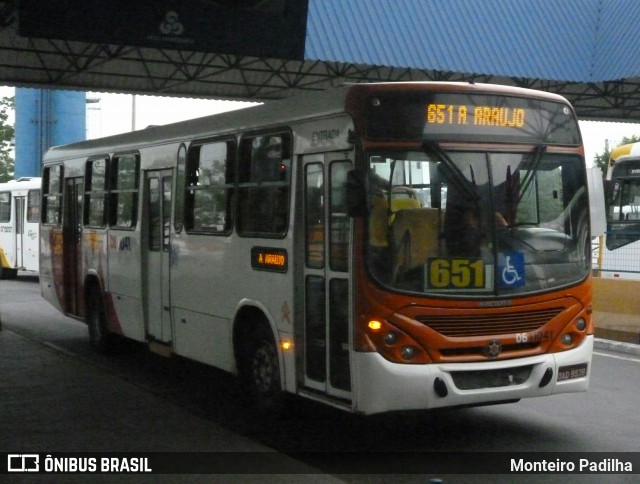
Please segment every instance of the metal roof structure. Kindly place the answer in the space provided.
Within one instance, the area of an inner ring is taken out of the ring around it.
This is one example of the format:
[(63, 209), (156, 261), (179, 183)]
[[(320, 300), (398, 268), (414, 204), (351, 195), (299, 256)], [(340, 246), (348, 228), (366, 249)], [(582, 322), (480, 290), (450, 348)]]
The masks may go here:
[(490, 82), (538, 89), (564, 95), (572, 102), (581, 118), (626, 121), (640, 119), (640, 51), (634, 26), (640, 14), (640, 3), (636, 0), (309, 0), (304, 61), (259, 58), (208, 52), (190, 52), (177, 50), (20, 37), (17, 32), (16, 0), (0, 1), (0, 82), (9, 85), (224, 99), (263, 100), (282, 98), (311, 90), (322, 90), (347, 82), (437, 80)]

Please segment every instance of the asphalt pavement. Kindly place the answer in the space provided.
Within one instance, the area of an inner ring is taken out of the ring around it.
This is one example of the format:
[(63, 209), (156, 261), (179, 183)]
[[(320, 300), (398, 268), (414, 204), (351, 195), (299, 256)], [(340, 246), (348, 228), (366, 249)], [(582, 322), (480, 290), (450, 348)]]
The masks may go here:
[[(120, 376), (88, 361), (68, 355), (63, 349), (0, 327), (0, 452), (16, 454), (45, 453), (77, 453), (89, 451), (93, 453), (172, 453), (188, 451), (195, 453), (247, 453), (247, 458), (274, 450), (255, 441), (237, 434), (209, 420), (200, 417), (155, 393), (124, 379)], [(288, 466), (286, 473), (307, 474), (305, 481), (325, 482), (334, 480), (329, 476), (323, 476), (299, 461), (283, 456), (279, 462)], [(640, 355), (640, 345), (596, 339), (595, 349)], [(271, 474), (270, 481), (277, 481), (276, 476)], [(243, 474), (243, 480), (251, 479)]]
[[(41, 471), (46, 455), (59, 456), (66, 452), (74, 456), (87, 451), (94, 455), (111, 456), (115, 453), (126, 453), (127, 457), (153, 455), (160, 452), (162, 456), (189, 451), (197, 461), (198, 454), (217, 459), (224, 474), (215, 481), (244, 482), (264, 482), (256, 474), (267, 473), (269, 482), (290, 482), (291, 473), (305, 475), (305, 482), (338, 482), (329, 476), (323, 476), (317, 470), (250, 439), (237, 434), (191, 412), (92, 363), (65, 353), (63, 349), (29, 338), (5, 328), (0, 328), (0, 453), (39, 455)], [(29, 482), (25, 474), (9, 473), (5, 482)], [(10, 469), (10, 461), (0, 462), (0, 474)], [(256, 465), (256, 456), (274, 456), (263, 459), (264, 469)], [(185, 482), (175, 476), (169, 476), (170, 481)], [(65, 473), (65, 482), (73, 477), (73, 473)], [(48, 476), (44, 482), (61, 482)], [(115, 476), (103, 474), (105, 482)], [(232, 462), (222, 460), (228, 455)]]
[[(89, 449), (98, 452), (169, 452), (182, 451), (187, 448), (195, 452), (268, 452), (270, 449), (212, 424), (174, 405), (165, 402), (158, 396), (88, 362), (68, 356), (61, 348), (54, 347), (2, 328), (0, 332), (0, 367), (1, 417), (0, 450), (7, 452), (29, 452), (35, 449), (54, 449), (58, 452), (77, 452)], [(640, 345), (597, 339), (594, 348), (640, 355)]]

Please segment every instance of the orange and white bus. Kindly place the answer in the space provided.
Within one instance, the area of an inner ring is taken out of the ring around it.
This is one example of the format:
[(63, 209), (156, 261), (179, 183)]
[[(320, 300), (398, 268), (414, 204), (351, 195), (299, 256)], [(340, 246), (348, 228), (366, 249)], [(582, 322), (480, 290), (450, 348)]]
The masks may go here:
[(39, 266), (39, 253), (40, 189), (41, 181), (39, 177), (24, 177), (0, 184), (0, 279), (7, 279), (16, 277), (19, 270), (37, 273)]
[(187, 357), (237, 374), (260, 405), (271, 406), (287, 392), (362, 414), (517, 401), (521, 398), (582, 391), (588, 389), (593, 342), (589, 198), (583, 147), (575, 113), (564, 97), (528, 90), (491, 85), (456, 83), (382, 83), (353, 85), (237, 111), (51, 149), (44, 158), (41, 240), (41, 284), (44, 297), (66, 314), (88, 323), (91, 343), (101, 350), (109, 349), (116, 335), (147, 343), (153, 351)]

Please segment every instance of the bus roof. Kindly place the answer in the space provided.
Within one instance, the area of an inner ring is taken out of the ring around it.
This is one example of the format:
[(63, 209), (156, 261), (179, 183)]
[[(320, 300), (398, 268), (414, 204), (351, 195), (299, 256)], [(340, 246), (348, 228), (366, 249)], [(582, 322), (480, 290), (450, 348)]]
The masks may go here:
[(374, 93), (400, 88), (405, 91), (417, 91), (431, 88), (443, 91), (467, 93), (477, 92), (526, 97), (539, 98), (551, 101), (569, 103), (566, 99), (559, 95), (529, 89), (506, 86), (476, 83), (450, 82), (390, 82), (386, 83), (367, 83), (346, 85), (325, 91), (314, 92), (303, 95), (270, 102), (260, 105), (160, 126), (155, 126), (123, 134), (50, 148), (44, 156), (45, 162), (135, 149), (150, 145), (222, 135), (240, 130), (248, 131), (268, 126), (284, 125), (307, 119), (339, 114), (347, 112), (348, 97), (361, 98)]
[(610, 166), (618, 162), (633, 158), (640, 158), (640, 142), (639, 142), (622, 145), (617, 147), (612, 150), (610, 156)]
[(41, 177), (22, 177), (17, 180), (11, 180), (4, 183), (0, 183), (0, 191), (12, 190), (29, 189), (39, 189), (41, 186)]

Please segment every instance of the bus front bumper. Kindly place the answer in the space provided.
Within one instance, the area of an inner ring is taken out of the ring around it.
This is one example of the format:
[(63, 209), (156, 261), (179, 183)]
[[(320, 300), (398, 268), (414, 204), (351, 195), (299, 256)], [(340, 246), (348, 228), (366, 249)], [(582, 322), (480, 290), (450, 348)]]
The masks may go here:
[(594, 338), (589, 335), (580, 346), (567, 351), (517, 359), (476, 363), (452, 363), (419, 365), (399, 364), (390, 362), (377, 353), (354, 353), (355, 381), (353, 408), (355, 412), (370, 414), (389, 411), (420, 410), (443, 407), (468, 406), (514, 401), (522, 398), (537, 397), (561, 393), (582, 392), (588, 389)]

